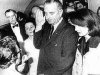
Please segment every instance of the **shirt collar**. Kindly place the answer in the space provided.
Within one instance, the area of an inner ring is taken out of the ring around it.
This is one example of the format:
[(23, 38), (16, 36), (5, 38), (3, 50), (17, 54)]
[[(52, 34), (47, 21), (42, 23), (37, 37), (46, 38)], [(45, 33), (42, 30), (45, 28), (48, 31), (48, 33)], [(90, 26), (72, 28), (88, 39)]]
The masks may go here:
[(13, 26), (18, 24), (19, 25), (17, 21), (15, 24), (11, 24), (11, 27), (13, 27)]
[(54, 32), (63, 19), (62, 17), (59, 21), (59, 22), (52, 26), (54, 26), (54, 28), (53, 32)]

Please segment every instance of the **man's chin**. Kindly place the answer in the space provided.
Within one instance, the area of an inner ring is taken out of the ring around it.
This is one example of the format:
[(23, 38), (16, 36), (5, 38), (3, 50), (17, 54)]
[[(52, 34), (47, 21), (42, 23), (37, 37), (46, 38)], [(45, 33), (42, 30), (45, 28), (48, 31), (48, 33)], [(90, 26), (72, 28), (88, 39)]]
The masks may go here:
[(54, 23), (51, 22), (47, 22), (52, 25)]

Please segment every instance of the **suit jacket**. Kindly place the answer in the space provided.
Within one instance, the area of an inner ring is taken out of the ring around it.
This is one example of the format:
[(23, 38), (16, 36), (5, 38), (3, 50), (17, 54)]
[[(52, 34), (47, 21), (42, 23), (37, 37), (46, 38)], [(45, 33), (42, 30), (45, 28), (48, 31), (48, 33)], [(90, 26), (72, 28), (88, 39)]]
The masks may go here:
[[(26, 35), (25, 28), (25, 24), (27, 20), (27, 18), (23, 13), (19, 12), (17, 12), (17, 21), (19, 24), (20, 32), (24, 40), (29, 36)], [(0, 27), (0, 32), (2, 33), (2, 37), (7, 36), (15, 36), (15, 35), (11, 27), (10, 23), (9, 23), (7, 24), (6, 24)]]
[[(4, 27), (0, 29), (1, 34), (2, 32), (2, 37), (9, 36), (15, 36), (16, 38), (15, 34), (12, 29), (10, 23), (6, 24), (5, 26), (2, 26)], [(19, 23), (20, 32), (24, 40), (28, 37), (27, 36), (25, 32), (25, 28), (24, 30), (25, 27), (20, 25), (24, 24), (23, 23)]]
[[(45, 43), (45, 44), (42, 45), (42, 46), (39, 44), (41, 46), (40, 49), (40, 54), (38, 66), (38, 72), (39, 74), (42, 73), (46, 75), (72, 75), (72, 66), (74, 62), (76, 49), (77, 45), (76, 46), (77, 42), (78, 36), (74, 29), (74, 27), (70, 25), (63, 20), (59, 25), (53, 34), (51, 38), (52, 39), (50, 39), (45, 42), (43, 38), (47, 39), (45, 38), (48, 38), (48, 36), (46, 37), (46, 33), (44, 33), (45, 37), (43, 37), (43, 33), (42, 36), (42, 38)], [(37, 35), (39, 39), (40, 37), (41, 39), (40, 35), (37, 34), (39, 34), (42, 32), (38, 32), (34, 35), (36, 35), (35, 38), (36, 39)], [(49, 32), (49, 31), (45, 31), (47, 32), (47, 36)], [(41, 40), (36, 40), (38, 41), (39, 41)]]

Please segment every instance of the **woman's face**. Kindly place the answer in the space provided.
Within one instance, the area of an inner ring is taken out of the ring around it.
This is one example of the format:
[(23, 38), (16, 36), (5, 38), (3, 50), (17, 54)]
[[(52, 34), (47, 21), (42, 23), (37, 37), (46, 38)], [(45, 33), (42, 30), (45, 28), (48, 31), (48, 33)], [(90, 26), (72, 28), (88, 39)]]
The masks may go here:
[(29, 22), (25, 24), (26, 35), (27, 34), (29, 36), (33, 35), (33, 31), (35, 30), (35, 25), (34, 27), (33, 23)]
[(79, 35), (80, 36), (84, 36), (88, 34), (88, 28), (87, 27), (77, 26), (79, 25), (74, 25), (75, 27), (75, 31), (77, 31)]

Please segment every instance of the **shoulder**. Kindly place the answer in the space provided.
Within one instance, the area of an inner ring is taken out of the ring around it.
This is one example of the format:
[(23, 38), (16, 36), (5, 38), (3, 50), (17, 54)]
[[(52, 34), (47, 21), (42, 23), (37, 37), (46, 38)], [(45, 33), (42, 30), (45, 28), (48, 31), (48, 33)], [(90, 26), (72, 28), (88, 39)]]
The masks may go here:
[(89, 47), (94, 48), (98, 47), (98, 46), (100, 43), (100, 37), (96, 36), (97, 37), (91, 37), (89, 40)]
[(47, 29), (51, 28), (51, 25), (46, 21), (42, 27), (43, 29)]
[(11, 27), (9, 22), (8, 24), (7, 24), (0, 26), (0, 29), (3, 33), (3, 31), (11, 31)]
[(78, 34), (75, 30), (75, 27), (71, 25), (68, 23), (67, 22), (65, 27), (63, 28), (65, 28), (62, 38), (63, 36), (63, 40), (67, 40), (64, 42), (68, 41), (72, 41), (73, 42), (78, 40)]
[(1, 26), (0, 25), (0, 29), (6, 28), (10, 27), (10, 23), (6, 23), (8, 24), (5, 24)]
[(66, 23), (65, 30), (65, 35), (67, 32), (68, 36), (69, 34), (73, 34), (77, 35), (79, 34), (75, 31), (75, 27), (71, 25), (68, 23)]

